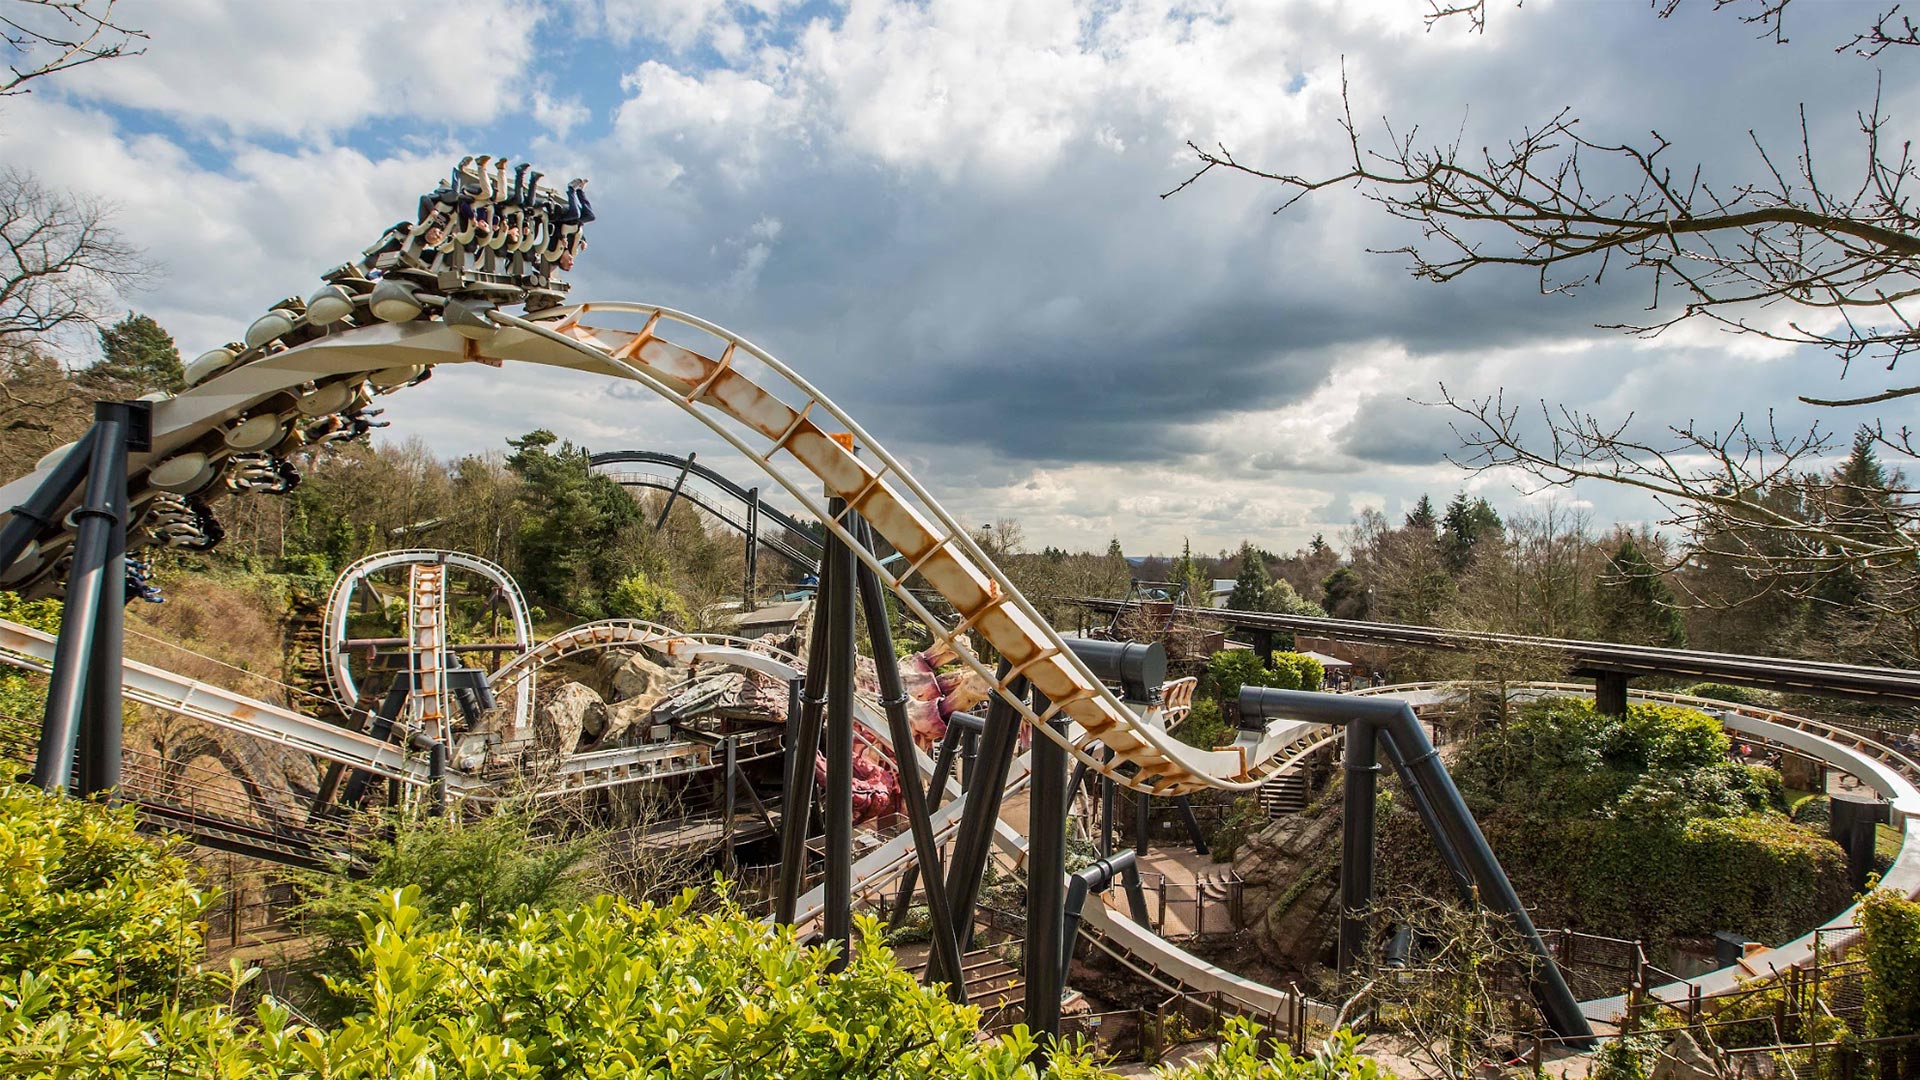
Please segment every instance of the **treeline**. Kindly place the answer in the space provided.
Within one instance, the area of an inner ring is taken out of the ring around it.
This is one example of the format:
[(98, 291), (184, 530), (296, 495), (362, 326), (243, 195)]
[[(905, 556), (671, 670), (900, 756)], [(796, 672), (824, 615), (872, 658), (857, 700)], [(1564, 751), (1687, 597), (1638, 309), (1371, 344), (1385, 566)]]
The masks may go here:
[(1214, 580), (1234, 580), (1227, 607), (1511, 633), (1905, 666), (1920, 663), (1920, 578), (1907, 562), (1838, 557), (1819, 537), (1845, 531), (1859, 537), (1895, 528), (1913, 515), (1914, 495), (1903, 476), (1878, 460), (1875, 435), (1863, 430), (1845, 460), (1829, 471), (1782, 477), (1763, 490), (1743, 494), (1775, 509), (1779, 528), (1671, 538), (1648, 529), (1597, 525), (1586, 511), (1553, 501), (1505, 519), (1485, 499), (1457, 493), (1442, 509), (1425, 496), (1397, 523), (1376, 510), (1363, 511), (1347, 535), (1344, 555), (1322, 535), (1288, 555), (1245, 542), (1237, 552), (1146, 558), (1133, 572), (1137, 578), (1183, 583), (1196, 607), (1208, 604)]

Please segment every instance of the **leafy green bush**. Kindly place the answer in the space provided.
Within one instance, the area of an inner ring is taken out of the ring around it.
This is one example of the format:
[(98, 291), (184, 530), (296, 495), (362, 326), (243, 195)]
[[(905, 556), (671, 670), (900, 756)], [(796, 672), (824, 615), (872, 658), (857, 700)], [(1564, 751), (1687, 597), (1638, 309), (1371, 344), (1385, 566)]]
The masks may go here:
[(1464, 795), (1523, 896), (1543, 910), (1542, 919), (1600, 933), (1653, 940), (1731, 929), (1765, 941), (1786, 938), (1838, 910), (1846, 898), (1844, 854), (1820, 833), (1795, 825), (1779, 812), (1785, 797), (1776, 773), (1727, 761), (1727, 737), (1714, 718), (1691, 709), (1636, 703), (1624, 718), (1601, 715), (1584, 699), (1548, 699), (1528, 704), (1506, 727), (1483, 730), (1462, 743), (1453, 771)]
[(0, 975), (32, 978), (45, 1008), (58, 1011), (91, 1002), (135, 1016), (149, 1016), (176, 997), (190, 980), (202, 948), (200, 915), (210, 897), (191, 881), (188, 864), (168, 847), (137, 835), (131, 812), (44, 793), (28, 785), (0, 785)]
[(1248, 685), (1286, 689), (1318, 689), (1324, 677), (1324, 671), (1320, 662), (1302, 654), (1290, 652), (1271, 653), (1268, 665), (1262, 666), (1255, 651), (1239, 649), (1218, 651), (1209, 659), (1208, 670), (1213, 685), (1223, 700), (1237, 697), (1242, 687)]
[(613, 617), (659, 622), (678, 627), (690, 625), (692, 618), (686, 603), (667, 585), (654, 581), (643, 572), (636, 571), (619, 580), (607, 594), (606, 611)]
[(1225, 721), (1220, 703), (1212, 698), (1201, 697), (1194, 700), (1188, 715), (1174, 730), (1175, 737), (1188, 745), (1204, 749), (1211, 749), (1233, 742), (1233, 730)]
[(1740, 705), (1767, 707), (1774, 703), (1778, 695), (1756, 689), (1709, 682), (1704, 682), (1689, 686), (1679, 692), (1683, 695), (1710, 699)]
[(1231, 862), (1238, 849), (1250, 834), (1259, 830), (1267, 824), (1267, 818), (1256, 797), (1242, 796), (1235, 799), (1208, 840), (1212, 860), (1217, 863)]
[[(359, 853), (366, 870), (358, 874), (316, 872), (301, 876), (304, 898), (297, 917), (301, 929), (315, 940), (305, 968), (321, 983), (326, 973), (354, 969), (354, 953), (365, 944), (365, 920), (379, 912), (395, 890), (412, 885), (422, 889), (414, 905), (427, 928), (450, 926), (457, 910), (471, 927), (488, 932), (503, 926), (522, 906), (560, 906), (580, 902), (586, 893), (575, 870), (589, 852), (586, 841), (556, 842), (537, 836), (527, 815), (510, 809), (469, 823), (448, 817), (397, 817), (391, 820), (391, 836), (371, 840)], [(319, 1010), (332, 1015), (345, 1005), (336, 995), (323, 995)]]
[(1907, 899), (1890, 890), (1876, 889), (1861, 900), (1858, 920), (1862, 932), (1861, 953), (1867, 962), (1866, 1009), (1867, 1036), (1888, 1037), (1920, 1034), (1920, 946), (1920, 902)]
[(1325, 673), (1323, 665), (1313, 658), (1297, 652), (1276, 652), (1271, 656), (1275, 671), (1284, 670), (1291, 672), (1291, 683), (1283, 688), (1318, 690), (1324, 682)]
[[(45, 709), (45, 677), (9, 667), (0, 670), (0, 753), (14, 754), (29, 753), (38, 729), (36, 722)], [(0, 591), (0, 618), (53, 634), (58, 634), (62, 612), (62, 603), (56, 599), (24, 600), (16, 593)]]
[(1243, 1018), (1234, 1018), (1225, 1025), (1221, 1044), (1214, 1052), (1183, 1068), (1165, 1069), (1156, 1074), (1165, 1080), (1381, 1080), (1392, 1075), (1382, 1072), (1373, 1060), (1357, 1054), (1358, 1037), (1344, 1030), (1334, 1032), (1312, 1056), (1296, 1056), (1284, 1045), (1271, 1057), (1263, 1053), (1259, 1038), (1260, 1026)]
[(1214, 653), (1208, 662), (1208, 672), (1215, 688), (1222, 700), (1229, 700), (1237, 697), (1243, 685), (1251, 684), (1258, 686), (1269, 685), (1265, 680), (1270, 674), (1262, 669), (1257, 654), (1249, 650), (1229, 649)]

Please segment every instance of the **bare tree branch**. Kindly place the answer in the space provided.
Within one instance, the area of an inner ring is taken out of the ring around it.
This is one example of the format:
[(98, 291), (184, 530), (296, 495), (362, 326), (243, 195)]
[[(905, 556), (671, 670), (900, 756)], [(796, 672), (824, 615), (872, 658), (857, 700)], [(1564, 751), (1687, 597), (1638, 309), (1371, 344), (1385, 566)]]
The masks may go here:
[(119, 22), (115, 16), (116, 0), (7, 0), (0, 8), (0, 38), (7, 54), (8, 75), (0, 79), (0, 96), (31, 93), (30, 81), (99, 61), (140, 55), (146, 50), (134, 43), (147, 40), (148, 34)]

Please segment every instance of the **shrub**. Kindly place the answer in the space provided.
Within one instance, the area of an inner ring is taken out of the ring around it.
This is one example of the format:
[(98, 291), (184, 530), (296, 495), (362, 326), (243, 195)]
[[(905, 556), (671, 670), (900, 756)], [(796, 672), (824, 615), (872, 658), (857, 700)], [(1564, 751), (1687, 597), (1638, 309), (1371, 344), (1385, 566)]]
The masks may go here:
[(200, 914), (210, 897), (190, 880), (188, 864), (168, 847), (137, 835), (131, 812), (62, 796), (50, 796), (28, 785), (0, 785), (0, 977), (31, 978), (46, 1009), (62, 1010), (94, 1003), (135, 1016), (149, 1016), (177, 997), (191, 976), (202, 949)]
[(1272, 1057), (1263, 1053), (1259, 1038), (1260, 1026), (1244, 1018), (1234, 1018), (1226, 1024), (1220, 1045), (1212, 1052), (1184, 1068), (1161, 1070), (1157, 1075), (1166, 1080), (1339, 1080), (1380, 1080), (1388, 1077), (1373, 1060), (1357, 1054), (1358, 1037), (1345, 1030), (1335, 1031), (1312, 1056), (1298, 1057), (1282, 1045)]
[(1890, 890), (1876, 889), (1860, 901), (1859, 922), (1862, 933), (1861, 952), (1867, 962), (1866, 1011), (1868, 1037), (1890, 1037), (1920, 1034), (1920, 995), (1914, 991), (1920, 984), (1920, 902), (1907, 899)]
[(1323, 684), (1325, 675), (1323, 664), (1313, 658), (1297, 652), (1275, 652), (1272, 656), (1272, 662), (1276, 672), (1283, 670), (1291, 672), (1291, 683), (1284, 688), (1316, 690)]
[(1689, 686), (1679, 692), (1683, 695), (1710, 699), (1734, 704), (1767, 707), (1775, 701), (1776, 695), (1756, 689), (1709, 682), (1704, 682)]
[(692, 617), (686, 603), (667, 585), (654, 581), (643, 572), (635, 571), (618, 581), (607, 594), (605, 608), (611, 617), (636, 619), (678, 626), (690, 625)]
[(1196, 698), (1187, 717), (1174, 730), (1174, 736), (1188, 745), (1204, 749), (1211, 749), (1232, 742), (1233, 730), (1225, 721), (1220, 703), (1212, 698)]
[[(365, 943), (364, 921), (380, 912), (394, 891), (412, 885), (422, 889), (413, 906), (427, 927), (449, 926), (458, 910), (469, 926), (483, 931), (501, 928), (522, 906), (558, 906), (579, 902), (586, 892), (573, 872), (589, 852), (585, 841), (555, 842), (535, 836), (529, 817), (509, 809), (469, 823), (454, 818), (395, 817), (390, 838), (371, 840), (360, 853), (364, 873), (311, 873), (302, 876), (305, 898), (298, 912), (299, 924), (316, 942), (306, 966), (318, 983), (326, 973), (353, 969), (355, 952)], [(332, 995), (323, 995), (322, 1010), (336, 1012), (344, 1003)]]

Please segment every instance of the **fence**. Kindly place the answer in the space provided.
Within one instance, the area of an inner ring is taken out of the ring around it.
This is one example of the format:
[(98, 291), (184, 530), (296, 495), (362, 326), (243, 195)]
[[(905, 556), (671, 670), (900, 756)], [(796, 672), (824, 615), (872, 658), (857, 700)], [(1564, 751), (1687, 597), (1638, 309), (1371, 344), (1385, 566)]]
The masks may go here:
[(210, 954), (216, 957), (227, 951), (284, 940), (294, 936), (293, 920), (299, 901), (295, 884), (263, 872), (250, 860), (227, 856), (222, 859), (200, 863), (207, 871), (207, 883), (218, 890), (217, 900), (204, 914), (205, 939)]
[(1142, 889), (1146, 896), (1151, 926), (1164, 938), (1177, 941), (1236, 933), (1245, 928), (1242, 894), (1244, 883), (1230, 868), (1223, 868), (1218, 877), (1204, 878), (1195, 882), (1172, 882), (1162, 873), (1148, 871), (1140, 873)]

